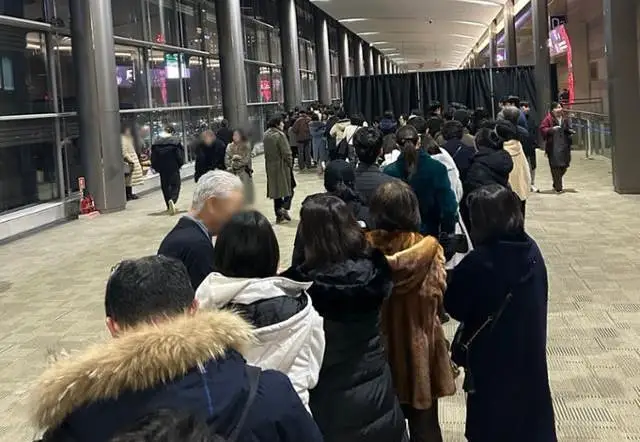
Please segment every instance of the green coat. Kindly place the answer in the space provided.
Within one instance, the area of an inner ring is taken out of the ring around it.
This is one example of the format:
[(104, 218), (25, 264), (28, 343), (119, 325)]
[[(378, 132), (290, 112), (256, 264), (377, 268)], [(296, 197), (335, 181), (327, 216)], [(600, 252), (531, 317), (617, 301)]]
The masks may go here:
[(292, 178), (293, 160), (292, 152), (286, 135), (281, 131), (274, 128), (269, 128), (265, 133), (263, 141), (265, 164), (267, 179), (267, 197), (273, 199), (281, 198), (291, 196), (293, 192)]

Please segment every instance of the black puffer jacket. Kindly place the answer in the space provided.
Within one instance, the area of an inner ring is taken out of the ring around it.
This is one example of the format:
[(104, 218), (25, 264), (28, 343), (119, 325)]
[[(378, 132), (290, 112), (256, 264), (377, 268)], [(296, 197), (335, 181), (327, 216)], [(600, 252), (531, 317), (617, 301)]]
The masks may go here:
[(168, 174), (176, 172), (181, 168), (185, 161), (185, 154), (183, 146), (178, 137), (172, 136), (168, 136), (164, 137), (159, 137), (153, 144), (151, 150), (151, 165), (154, 170), (162, 174), (166, 173)]
[(494, 149), (481, 147), (473, 159), (467, 173), (466, 178), (463, 183), (464, 191), (465, 195), (467, 195), (477, 188), (487, 185), (494, 184), (499, 184), (505, 187), (509, 187), (509, 176), (513, 168), (513, 161), (509, 153), (502, 149)]
[(391, 272), (383, 253), (374, 250), (370, 258), (351, 260), (317, 269), (309, 269), (302, 266), (289, 269), (283, 276), (296, 280), (314, 282), (309, 291), (314, 307), (324, 319), (326, 347), (318, 384), (310, 393), (310, 406), (314, 417), (323, 434), (325, 442), (399, 442), (408, 440), (404, 417), (395, 394), (389, 366), (387, 362), (379, 329), (379, 313), (384, 299), (391, 294), (392, 286)]

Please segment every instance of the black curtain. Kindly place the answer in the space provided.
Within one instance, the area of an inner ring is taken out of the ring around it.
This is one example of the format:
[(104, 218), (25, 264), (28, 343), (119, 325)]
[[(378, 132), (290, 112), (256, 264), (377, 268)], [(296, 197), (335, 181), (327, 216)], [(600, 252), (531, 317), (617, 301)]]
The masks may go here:
[[(363, 113), (369, 122), (375, 116), (382, 116), (385, 110), (392, 110), (396, 116), (409, 112), (416, 107), (426, 110), (431, 102), (438, 101), (446, 108), (451, 102), (458, 102), (472, 109), (483, 107), (491, 113), (492, 102), (497, 112), (498, 102), (503, 96), (516, 95), (523, 100), (529, 101), (534, 112), (542, 116), (547, 112), (548, 103), (538, 103), (533, 66), (516, 66), (514, 67), (471, 69), (357, 77), (348, 77), (343, 79), (343, 98), (345, 109), (348, 114), (359, 112)], [(558, 91), (556, 65), (551, 65), (551, 96), (549, 102), (556, 99)]]
[(385, 111), (390, 110), (397, 116), (419, 107), (419, 101), (418, 79), (416, 73), (412, 74), (397, 74), (354, 77), (344, 77), (343, 82), (343, 104), (348, 115), (359, 112), (364, 114), (365, 118), (370, 122), (376, 117), (382, 117)]

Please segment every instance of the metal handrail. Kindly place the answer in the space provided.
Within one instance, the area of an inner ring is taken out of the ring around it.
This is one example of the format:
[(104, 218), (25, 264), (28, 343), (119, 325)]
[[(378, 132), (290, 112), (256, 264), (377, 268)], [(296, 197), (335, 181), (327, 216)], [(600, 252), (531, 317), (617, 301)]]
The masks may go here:
[(567, 114), (571, 119), (573, 128), (576, 132), (574, 136), (575, 146), (578, 148), (584, 148), (585, 152), (586, 158), (592, 159), (596, 156), (601, 156), (610, 157), (613, 142), (610, 125), (609, 116), (605, 114), (568, 109)]

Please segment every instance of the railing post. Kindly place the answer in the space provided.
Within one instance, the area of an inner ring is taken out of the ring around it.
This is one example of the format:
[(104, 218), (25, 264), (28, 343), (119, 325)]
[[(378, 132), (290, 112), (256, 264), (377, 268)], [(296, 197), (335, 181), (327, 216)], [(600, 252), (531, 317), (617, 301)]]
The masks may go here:
[(586, 155), (586, 159), (590, 158), (591, 154), (592, 146), (592, 127), (591, 120), (587, 118), (587, 138)]

